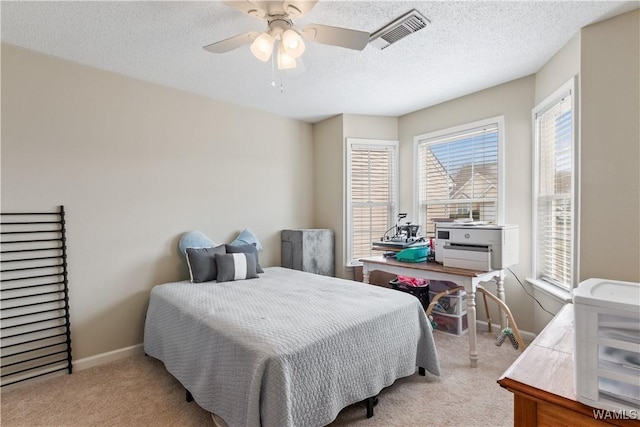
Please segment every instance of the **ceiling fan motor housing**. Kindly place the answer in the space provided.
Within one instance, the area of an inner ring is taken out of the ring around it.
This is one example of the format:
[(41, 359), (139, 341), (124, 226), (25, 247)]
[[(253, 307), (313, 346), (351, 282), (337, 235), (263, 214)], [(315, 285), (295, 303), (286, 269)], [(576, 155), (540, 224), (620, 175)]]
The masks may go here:
[(276, 44), (280, 68), (295, 68), (295, 58), (299, 57), (305, 50), (305, 45), (302, 36), (307, 40), (318, 43), (362, 51), (369, 42), (369, 32), (317, 24), (308, 24), (302, 29), (295, 28), (291, 19), (301, 17), (307, 14), (317, 2), (317, 0), (254, 1), (256, 0), (234, 1), (230, 0), (223, 3), (242, 13), (265, 20), (268, 25), (267, 31), (261, 32), (252, 31), (238, 35), (204, 46), (205, 50), (214, 53), (225, 53), (251, 42), (251, 51), (256, 58), (264, 62), (268, 61)]
[(269, 32), (274, 38), (279, 39), (284, 31), (288, 29), (292, 28), (293, 24), (291, 20), (285, 18), (285, 16), (273, 16), (268, 21)]

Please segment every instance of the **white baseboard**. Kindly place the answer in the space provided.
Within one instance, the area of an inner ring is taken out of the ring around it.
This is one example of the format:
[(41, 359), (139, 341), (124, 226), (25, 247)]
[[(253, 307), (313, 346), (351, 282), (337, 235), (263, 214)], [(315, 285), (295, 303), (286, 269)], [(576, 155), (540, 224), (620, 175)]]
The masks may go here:
[(136, 345), (116, 350), (104, 353), (73, 361), (72, 364), (74, 371), (79, 371), (127, 357), (135, 355), (139, 355), (144, 353), (143, 344), (138, 344)]
[[(72, 366), (74, 372), (83, 370), (127, 357), (131, 356), (144, 354), (143, 344), (136, 345), (116, 350), (100, 354), (77, 360), (72, 361)], [(68, 375), (68, 373), (65, 369), (64, 371), (56, 371), (37, 377), (13, 384), (3, 385), (2, 390), (4, 391), (22, 387), (26, 387), (35, 383), (47, 380), (54, 377)]]

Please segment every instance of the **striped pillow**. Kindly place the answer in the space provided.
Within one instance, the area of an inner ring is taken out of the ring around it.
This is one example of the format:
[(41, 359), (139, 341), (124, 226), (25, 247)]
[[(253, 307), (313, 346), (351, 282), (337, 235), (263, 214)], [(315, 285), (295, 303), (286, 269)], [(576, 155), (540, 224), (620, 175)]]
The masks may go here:
[(225, 244), (225, 249), (227, 254), (234, 253), (250, 253), (254, 254), (256, 261), (256, 273), (265, 273), (261, 266), (259, 260), (257, 248), (255, 244), (248, 244), (246, 245), (242, 244), (238, 245), (230, 244)]
[(256, 266), (257, 264), (255, 255), (251, 253), (228, 253), (226, 254), (215, 254), (215, 259), (217, 267), (217, 282), (221, 282), (257, 278), (259, 277), (256, 271)]

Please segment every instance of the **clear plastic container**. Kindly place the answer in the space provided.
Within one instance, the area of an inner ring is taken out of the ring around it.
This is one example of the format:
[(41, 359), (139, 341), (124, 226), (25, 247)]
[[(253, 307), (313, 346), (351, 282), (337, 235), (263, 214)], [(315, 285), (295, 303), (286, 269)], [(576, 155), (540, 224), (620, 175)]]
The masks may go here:
[(615, 281), (602, 279), (590, 279), (583, 282), (574, 290), (575, 334), (574, 350), (576, 391), (578, 400), (583, 403), (598, 408), (617, 411), (624, 410), (634, 411), (640, 409), (640, 283)]

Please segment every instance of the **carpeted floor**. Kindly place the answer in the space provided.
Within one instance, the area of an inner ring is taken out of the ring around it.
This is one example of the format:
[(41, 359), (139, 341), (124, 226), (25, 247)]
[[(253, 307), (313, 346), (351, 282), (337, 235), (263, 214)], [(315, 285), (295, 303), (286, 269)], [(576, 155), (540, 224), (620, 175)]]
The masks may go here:
[[(146, 356), (135, 356), (75, 373), (10, 388), (1, 392), (0, 424), (5, 427), (19, 426), (215, 426), (211, 416), (194, 402), (186, 403), (184, 389), (165, 369), (161, 362)], [(416, 375), (401, 379), (380, 393), (374, 416), (367, 420), (364, 404), (358, 404), (345, 408), (330, 426), (347, 426), (382, 427), (407, 426), (513, 426), (513, 395), (495, 383), (500, 376), (521, 353), (506, 343), (500, 347), (495, 346), (496, 334), (478, 333), (479, 368), (475, 369), (469, 367), (467, 336), (455, 337), (436, 331), (435, 337), (442, 370), (442, 377)]]

